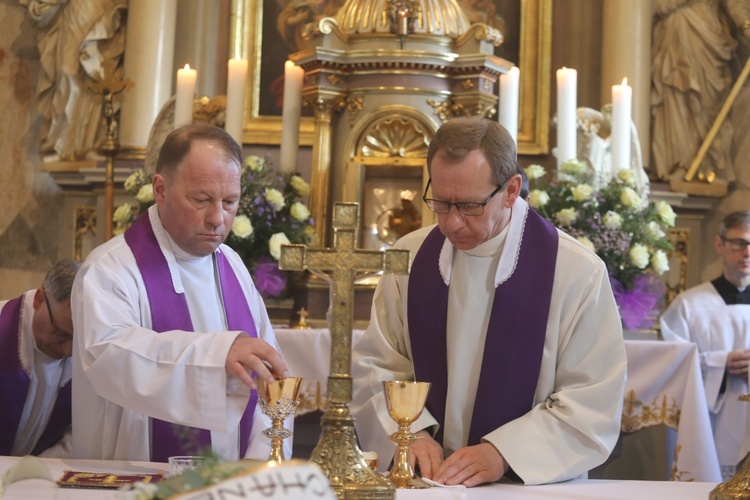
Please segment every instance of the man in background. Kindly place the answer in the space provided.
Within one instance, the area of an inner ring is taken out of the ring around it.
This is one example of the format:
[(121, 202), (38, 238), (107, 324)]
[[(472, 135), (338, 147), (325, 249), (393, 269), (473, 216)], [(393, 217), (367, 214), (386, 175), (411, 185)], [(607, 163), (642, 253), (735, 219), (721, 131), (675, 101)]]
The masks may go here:
[(69, 457), (71, 450), (71, 361), (73, 330), (70, 303), (71, 288), (80, 264), (70, 260), (60, 260), (48, 271), (40, 289), (26, 291), (18, 298), (0, 302), (0, 399), (4, 408), (0, 412), (0, 454), (14, 456), (37, 455), (59, 458)]
[(748, 365), (750, 354), (750, 211), (737, 211), (726, 216), (719, 228), (714, 244), (723, 266), (722, 276), (687, 290), (676, 297), (661, 317), (661, 330), (664, 339), (694, 343), (698, 346), (706, 396), (723, 479), (727, 480), (734, 475), (736, 465), (750, 450), (747, 428), (748, 403), (738, 400), (739, 396), (748, 393)]
[[(166, 461), (169, 456), (204, 453), (207, 448), (224, 460), (247, 458), (267, 459), (270, 449), (269, 440), (260, 433), (272, 424), (259, 408), (252, 371), (271, 384), (275, 376), (288, 376), (264, 304), (239, 256), (223, 242), (231, 228), (240, 201), (241, 147), (222, 129), (209, 125), (188, 125), (172, 131), (161, 148), (153, 181), (154, 203), (125, 233), (94, 249), (84, 263), (74, 285), (72, 298), (73, 320), (78, 332), (74, 346), (73, 373), (74, 380), (73, 453), (74, 458)], [(286, 456), (291, 456), (291, 443), (285, 440)]]

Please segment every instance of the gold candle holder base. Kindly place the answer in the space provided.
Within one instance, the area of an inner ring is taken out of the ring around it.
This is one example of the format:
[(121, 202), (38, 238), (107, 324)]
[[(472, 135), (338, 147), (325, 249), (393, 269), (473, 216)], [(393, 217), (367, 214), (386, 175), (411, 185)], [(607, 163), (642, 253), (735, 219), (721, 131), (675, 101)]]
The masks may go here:
[[(744, 460), (740, 469), (730, 480), (721, 483), (714, 489), (710, 493), (709, 500), (750, 500), (750, 457), (746, 457)], [(738, 398), (742, 401), (750, 401), (750, 394), (744, 394)]]

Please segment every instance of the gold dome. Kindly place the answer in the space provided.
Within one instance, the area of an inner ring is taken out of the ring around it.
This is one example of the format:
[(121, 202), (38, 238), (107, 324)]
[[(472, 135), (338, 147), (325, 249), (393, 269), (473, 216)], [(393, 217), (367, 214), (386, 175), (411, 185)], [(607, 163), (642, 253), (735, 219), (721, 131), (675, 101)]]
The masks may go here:
[[(455, 39), (466, 33), (470, 26), (468, 18), (456, 0), (417, 0), (418, 8), (417, 16), (414, 21), (413, 33), (419, 35), (429, 35), (444, 36)], [(385, 34), (391, 34), (391, 29), (388, 15), (389, 5), (389, 0), (347, 0), (335, 16), (341, 30), (348, 35)]]

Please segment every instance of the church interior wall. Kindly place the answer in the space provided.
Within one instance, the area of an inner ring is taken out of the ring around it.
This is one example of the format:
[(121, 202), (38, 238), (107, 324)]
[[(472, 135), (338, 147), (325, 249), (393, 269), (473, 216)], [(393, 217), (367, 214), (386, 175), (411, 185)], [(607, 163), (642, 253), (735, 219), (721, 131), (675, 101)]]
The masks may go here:
[[(38, 141), (40, 120), (35, 104), (35, 92), (40, 66), (36, 44), (37, 28), (29, 20), (24, 6), (15, 1), (5, 0), (0, 2), (0, 86), (0, 105), (5, 119), (0, 126), (0, 262), (0, 297), (11, 297), (40, 283), (43, 275), (56, 259), (73, 256), (72, 233), (72, 215), (70, 211), (81, 199), (64, 196), (40, 162)], [(609, 98), (601, 93), (602, 2), (586, 0), (555, 0), (553, 7), (551, 70), (564, 66), (578, 69), (578, 105), (599, 109)], [(702, 217), (686, 212), (678, 217), (678, 223), (696, 228), (695, 233), (712, 235), (717, 224), (729, 211), (748, 208), (750, 184), (739, 175), (738, 183)], [(715, 276), (718, 263), (710, 237), (702, 237), (693, 243), (690, 280), (692, 284)], [(279, 146), (244, 145), (247, 154), (269, 155), (274, 163), (278, 162)], [(310, 146), (302, 146), (299, 152), (300, 173), (309, 181), (312, 152)], [(539, 163), (550, 169), (554, 166), (554, 156), (548, 154), (539, 156), (522, 155), (518, 160), (522, 164)], [(553, 77), (550, 82), (550, 117), (556, 108), (555, 83)], [(344, 133), (348, 127), (348, 117), (342, 116), (334, 133)], [(334, 193), (340, 193), (342, 180), (334, 177)], [(550, 127), (550, 146), (555, 144), (555, 129)]]

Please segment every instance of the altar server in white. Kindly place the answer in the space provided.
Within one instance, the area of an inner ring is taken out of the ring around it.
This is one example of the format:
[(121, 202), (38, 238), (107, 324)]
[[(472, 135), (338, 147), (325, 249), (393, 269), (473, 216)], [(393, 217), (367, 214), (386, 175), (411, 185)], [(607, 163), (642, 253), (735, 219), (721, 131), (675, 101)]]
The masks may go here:
[[(270, 449), (269, 440), (260, 434), (271, 423), (260, 411), (251, 371), (271, 383), (275, 376), (288, 376), (263, 303), (238, 255), (222, 243), (230, 230), (240, 201), (241, 147), (222, 129), (207, 125), (188, 125), (170, 133), (160, 151), (152, 186), (156, 203), (125, 232), (90, 252), (74, 284), (72, 299), (73, 319), (76, 330), (73, 361), (73, 454), (75, 458), (166, 461), (169, 456), (195, 454), (209, 446), (223, 459), (253, 458), (266, 459)], [(290, 443), (285, 443), (287, 456), (291, 456)]]
[(386, 410), (380, 380), (397, 379), (432, 382), (425, 411), (412, 428), (420, 438), (411, 447), (412, 458), (419, 465), (422, 475), (445, 484), (473, 486), (506, 477), (534, 485), (578, 477), (605, 461), (617, 441), (620, 429), (626, 362), (620, 320), (604, 264), (595, 254), (542, 218), (519, 195), (523, 183), (516, 171), (516, 149), (510, 134), (495, 122), (479, 118), (459, 118), (444, 123), (430, 142), (427, 159), (430, 178), (423, 200), (437, 214), (438, 224), (409, 233), (395, 247), (411, 250), (412, 266), (409, 276), (383, 275), (375, 292), (370, 324), (354, 359), (357, 382), (353, 408), (363, 449), (377, 451), (381, 457), (392, 457), (394, 448), (387, 436), (396, 429)]
[(736, 465), (750, 450), (748, 435), (748, 403), (737, 400), (740, 395), (748, 393), (748, 365), (750, 354), (750, 211), (739, 211), (728, 214), (720, 226), (715, 241), (715, 246), (723, 265), (723, 272), (720, 277), (689, 289), (676, 297), (661, 317), (661, 331), (664, 339), (697, 343), (705, 389), (722, 475), (725, 480), (734, 475)]

